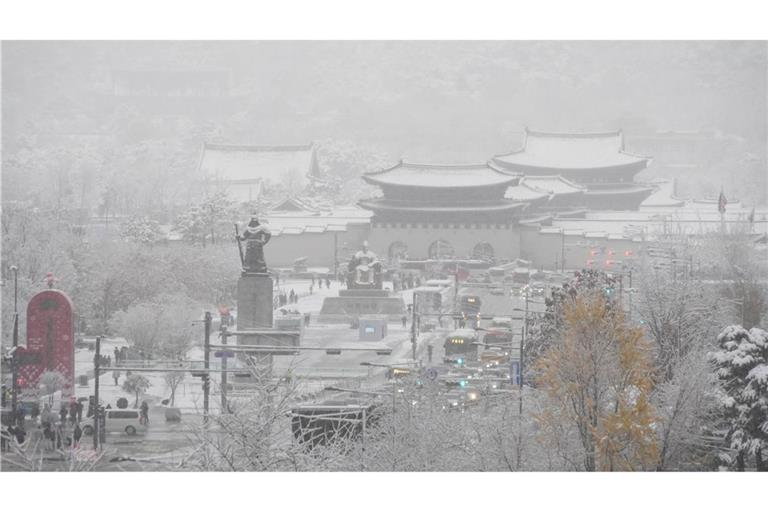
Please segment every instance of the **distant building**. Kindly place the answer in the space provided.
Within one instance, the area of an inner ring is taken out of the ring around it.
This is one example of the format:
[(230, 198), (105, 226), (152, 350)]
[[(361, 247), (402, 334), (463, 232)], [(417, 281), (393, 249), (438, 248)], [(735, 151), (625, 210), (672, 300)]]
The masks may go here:
[(584, 209), (586, 205), (585, 194), (587, 187), (575, 183), (560, 176), (526, 176), (521, 179), (518, 185), (507, 189), (505, 197), (517, 202), (529, 203), (531, 211), (555, 211)]
[(519, 182), (521, 175), (501, 170), (494, 163), (474, 164), (416, 164), (401, 161), (394, 167), (362, 175), (365, 181), (382, 189), (383, 197), (359, 201), (359, 206), (373, 212), (369, 240), (372, 250), (392, 261), (400, 259), (442, 259), (465, 258), (485, 259), (517, 257), (519, 250), (519, 238), (515, 233), (515, 223), (527, 204), (504, 198), (506, 190)]
[(231, 87), (231, 72), (227, 69), (172, 69), (147, 68), (143, 69), (113, 69), (111, 73), (112, 83), (112, 95), (120, 97), (145, 97), (149, 96), (162, 97), (191, 97), (204, 98), (229, 96)]
[(318, 173), (318, 166), (314, 144), (273, 146), (239, 145), (203, 143), (198, 170), (205, 180), (208, 191), (225, 190), (230, 198), (237, 202), (257, 201), (264, 187), (280, 185), (290, 192), (298, 192), (306, 186), (310, 177)]
[(527, 176), (557, 176), (586, 187), (583, 196), (584, 207), (595, 210), (635, 210), (654, 191), (653, 187), (634, 183), (634, 176), (647, 167), (650, 158), (631, 154), (625, 151), (622, 131), (598, 133), (549, 133), (526, 129), (523, 148), (493, 157), (492, 162), (503, 169)]

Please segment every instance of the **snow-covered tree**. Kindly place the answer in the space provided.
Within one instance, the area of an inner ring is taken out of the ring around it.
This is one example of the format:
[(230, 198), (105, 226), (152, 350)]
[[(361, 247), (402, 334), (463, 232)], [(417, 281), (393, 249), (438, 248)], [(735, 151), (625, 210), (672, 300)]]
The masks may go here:
[(141, 302), (115, 314), (110, 323), (110, 328), (116, 333), (123, 336), (135, 346), (146, 354), (164, 358), (176, 359), (185, 356), (190, 346), (194, 331), (193, 321), (199, 318), (199, 306), (183, 294), (161, 294), (148, 301)]
[(734, 325), (724, 329), (717, 339), (719, 349), (709, 354), (722, 390), (722, 405), (729, 427), (725, 440), (736, 455), (735, 463), (738, 470), (743, 472), (745, 465), (745, 457), (751, 455), (755, 457), (757, 470), (767, 470), (763, 457), (763, 450), (768, 448), (768, 332), (757, 328), (747, 330), (740, 326)]
[(597, 292), (601, 292), (609, 303), (614, 303), (620, 299), (620, 276), (610, 276), (604, 272), (592, 269), (585, 269), (575, 272), (572, 278), (561, 286), (552, 288), (549, 296), (545, 298), (546, 311), (529, 328), (528, 337), (524, 348), (527, 365), (526, 373), (531, 374), (535, 361), (561, 336), (561, 330), (564, 325), (564, 317), (565, 305), (581, 294)]
[(163, 235), (159, 227), (158, 222), (143, 216), (132, 216), (125, 220), (121, 225), (120, 232), (122, 238), (128, 241), (145, 245), (151, 245), (156, 243), (162, 239)]
[(38, 382), (39, 385), (43, 394), (48, 396), (49, 405), (52, 405), (54, 400), (54, 394), (57, 392), (62, 390), (66, 384), (66, 379), (64, 375), (57, 371), (45, 371), (40, 376)]
[(580, 445), (579, 456), (584, 470), (647, 470), (655, 467), (658, 459), (658, 447), (654, 427), (657, 417), (650, 401), (653, 384), (653, 361), (650, 344), (645, 340), (640, 329), (626, 324), (622, 312), (617, 308), (612, 308), (602, 292), (594, 291), (590, 293), (582, 293), (564, 304), (562, 339), (554, 343), (536, 363), (537, 384), (546, 394), (548, 401), (536, 418), (545, 437), (560, 437), (568, 432), (563, 427), (573, 429)]
[(134, 395), (135, 399), (134, 408), (138, 407), (140, 395), (146, 392), (151, 385), (150, 381), (145, 377), (139, 374), (134, 373), (127, 377), (123, 382), (122, 389), (126, 392)]
[(164, 381), (168, 390), (170, 391), (170, 406), (175, 406), (175, 399), (176, 391), (178, 387), (183, 381), (185, 377), (185, 373), (177, 371), (168, 371), (164, 376)]

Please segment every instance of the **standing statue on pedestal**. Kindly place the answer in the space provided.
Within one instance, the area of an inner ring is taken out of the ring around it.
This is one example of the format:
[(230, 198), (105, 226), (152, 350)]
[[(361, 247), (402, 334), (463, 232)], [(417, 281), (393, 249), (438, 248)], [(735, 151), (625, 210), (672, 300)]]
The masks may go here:
[[(259, 223), (257, 216), (252, 216), (243, 234), (239, 234), (237, 226), (235, 224), (236, 238), (240, 251), (240, 255), (243, 274), (263, 274), (267, 273), (267, 268), (264, 256), (263, 248), (269, 241), (271, 237), (271, 233), (267, 227)], [(246, 247), (245, 254), (243, 257), (242, 247), (239, 243), (243, 241), (246, 241)]]
[(382, 277), (383, 271), (382, 264), (378, 259), (375, 253), (369, 250), (367, 240), (363, 244), (363, 249), (357, 252), (350, 260), (348, 265), (347, 280), (347, 289), (382, 289)]

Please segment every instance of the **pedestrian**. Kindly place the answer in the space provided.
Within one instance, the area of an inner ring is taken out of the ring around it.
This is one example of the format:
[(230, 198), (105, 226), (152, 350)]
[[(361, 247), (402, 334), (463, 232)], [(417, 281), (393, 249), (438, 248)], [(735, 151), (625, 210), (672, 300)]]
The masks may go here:
[(433, 351), (433, 346), (431, 343), (427, 345), (427, 349), (428, 361), (430, 363), (432, 363)]
[(77, 421), (79, 424), (82, 420), (83, 406), (82, 401), (78, 401), (76, 404), (77, 408), (77, 413), (76, 411), (77, 417)]
[(44, 427), (46, 423), (50, 423), (51, 421), (50, 417), (51, 415), (51, 407), (47, 402), (44, 406), (41, 418), (41, 423), (42, 423)]
[(331, 281), (329, 277), (326, 277), (325, 282), (326, 280), (326, 286), (329, 290), (330, 289), (331, 283)]
[(402, 323), (402, 326), (405, 328), (407, 325), (407, 316), (405, 315), (403, 315), (401, 319)]
[(114, 349), (114, 360), (116, 365), (118, 365), (120, 362), (120, 351), (116, 346)]
[(74, 427), (73, 434), (73, 447), (75, 448), (79, 448), (79, 443), (83, 432), (80, 426), (79, 422), (76, 422)]
[(141, 415), (141, 419), (140, 423), (145, 424), (143, 425), (148, 425), (149, 421), (148, 414), (148, 405), (146, 401), (142, 401), (142, 403), (140, 407)]
[(117, 386), (118, 386), (119, 383), (119, 379), (121, 375), (121, 372), (117, 370), (114, 370), (112, 376), (114, 381), (114, 385)]
[(70, 423), (74, 425), (76, 423), (77, 419), (77, 403), (74, 396), (72, 396), (70, 401), (69, 410), (69, 419)]
[(318, 288), (321, 289), (322, 289), (323, 281), (322, 279), (318, 279)]
[(314, 286), (315, 284), (315, 278), (314, 274), (311, 278), (311, 285)]
[(40, 415), (40, 410), (38, 402), (34, 402), (31, 407), (31, 411), (30, 412), (32, 421), (36, 423), (37, 423), (38, 418)]
[(310, 285), (309, 290), (309, 294), (312, 295), (313, 293), (314, 283), (313, 283), (311, 284)]
[(24, 407), (22, 403), (20, 401), (17, 405), (15, 413), (15, 423), (20, 424), (18, 425), (23, 425), (25, 421), (26, 412)]
[(18, 444), (23, 444), (25, 440), (26, 436), (26, 431), (24, 427), (22, 426), (18, 426), (15, 430), (15, 434), (16, 440)]
[(60, 418), (60, 422), (62, 425), (66, 423), (67, 415), (67, 410), (66, 405), (62, 404), (59, 414)]

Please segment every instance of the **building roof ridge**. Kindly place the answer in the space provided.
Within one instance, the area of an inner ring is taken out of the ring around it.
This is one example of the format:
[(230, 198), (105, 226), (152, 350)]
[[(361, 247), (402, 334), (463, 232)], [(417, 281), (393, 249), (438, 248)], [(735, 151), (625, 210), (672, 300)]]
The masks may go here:
[(257, 152), (262, 151), (266, 152), (293, 151), (308, 151), (314, 149), (314, 141), (307, 144), (273, 145), (239, 144), (217, 143), (205, 141), (204, 145), (204, 149), (211, 149), (227, 151), (248, 151)]
[(623, 130), (621, 129), (604, 131), (587, 131), (565, 132), (549, 131), (534, 129), (530, 129), (529, 127), (525, 127), (525, 136), (531, 136), (543, 138), (606, 138), (619, 136), (623, 139)]

